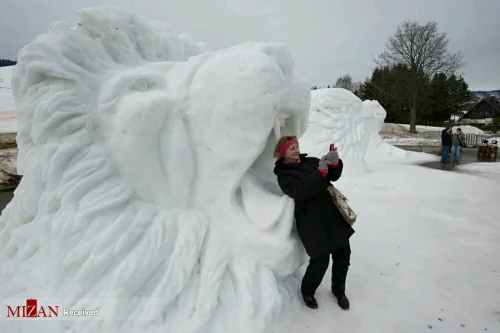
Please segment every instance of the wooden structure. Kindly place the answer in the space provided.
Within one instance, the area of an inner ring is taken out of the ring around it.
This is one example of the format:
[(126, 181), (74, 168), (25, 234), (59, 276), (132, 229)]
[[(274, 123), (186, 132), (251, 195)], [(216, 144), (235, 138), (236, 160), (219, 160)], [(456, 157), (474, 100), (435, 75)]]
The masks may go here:
[(482, 99), (468, 106), (466, 112), (460, 119), (460, 123), (465, 124), (478, 124), (487, 125), (493, 123), (493, 118), (500, 118), (500, 101), (492, 97), (490, 98)]
[(483, 160), (489, 160), (496, 161), (497, 154), (498, 150), (498, 146), (486, 145), (481, 145), (483, 146), (478, 146), (477, 153), (477, 158)]
[(489, 138), (490, 137), (485, 135), (471, 134), (465, 134), (465, 139), (463, 143), (466, 144), (467, 147), (475, 147), (481, 145), (482, 141)]

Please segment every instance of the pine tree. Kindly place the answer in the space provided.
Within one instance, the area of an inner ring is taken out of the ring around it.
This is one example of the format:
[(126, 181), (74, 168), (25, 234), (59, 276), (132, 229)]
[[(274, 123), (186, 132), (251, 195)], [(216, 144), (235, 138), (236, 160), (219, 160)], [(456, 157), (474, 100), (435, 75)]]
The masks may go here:
[(458, 115), (460, 111), (464, 109), (466, 103), (470, 101), (471, 95), (469, 90), (468, 85), (465, 81), (462, 76), (457, 76), (453, 74), (448, 78), (447, 83), (449, 91), (448, 94), (448, 103), (450, 111), (450, 115)]
[(423, 110), (426, 120), (435, 122), (440, 121), (444, 121), (449, 119), (451, 114), (451, 110), (448, 101), (449, 92), (448, 79), (445, 74), (441, 73), (434, 76), (431, 81), (429, 87), (429, 100), (426, 111)]
[(10, 60), (6, 59), (0, 59), (0, 67), (11, 66), (17, 65), (15, 64), (18, 62)]

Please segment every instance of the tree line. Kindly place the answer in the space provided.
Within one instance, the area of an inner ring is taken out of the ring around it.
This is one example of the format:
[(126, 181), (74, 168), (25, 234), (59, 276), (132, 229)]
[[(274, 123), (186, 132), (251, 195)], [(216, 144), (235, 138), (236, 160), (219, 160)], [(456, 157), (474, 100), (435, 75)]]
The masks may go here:
[(0, 59), (0, 67), (3, 67), (16, 65), (17, 62), (15, 61), (10, 60), (6, 59)]
[[(458, 72), (465, 64), (460, 52), (451, 53), (447, 50), (449, 41), (445, 33), (439, 31), (437, 23), (432, 21), (421, 25), (415, 21), (405, 21), (396, 28), (396, 32), (389, 39), (385, 46), (385, 50), (373, 60), (376, 66), (371, 77), (362, 82), (355, 82), (348, 73), (337, 80), (335, 86), (349, 90), (362, 99), (378, 100), (387, 112), (387, 122), (410, 123), (410, 132), (416, 132), (416, 125), (449, 120), (452, 115), (465, 108), (465, 104), (470, 101), (470, 92), (464, 78)], [(312, 87), (313, 91), (319, 87)]]

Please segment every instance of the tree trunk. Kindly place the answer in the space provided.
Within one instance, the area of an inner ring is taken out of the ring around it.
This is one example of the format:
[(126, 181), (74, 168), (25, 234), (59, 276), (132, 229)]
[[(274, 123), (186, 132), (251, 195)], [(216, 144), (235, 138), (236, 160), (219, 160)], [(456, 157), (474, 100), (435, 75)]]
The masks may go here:
[(416, 127), (417, 113), (416, 107), (414, 104), (411, 108), (410, 121), (410, 132), (413, 133), (417, 133)]
[(410, 112), (411, 110), (410, 117), (410, 133), (417, 133), (416, 127), (417, 115), (417, 102), (418, 96), (417, 85), (417, 81), (416, 74), (413, 74), (413, 91), (412, 96), (411, 107)]

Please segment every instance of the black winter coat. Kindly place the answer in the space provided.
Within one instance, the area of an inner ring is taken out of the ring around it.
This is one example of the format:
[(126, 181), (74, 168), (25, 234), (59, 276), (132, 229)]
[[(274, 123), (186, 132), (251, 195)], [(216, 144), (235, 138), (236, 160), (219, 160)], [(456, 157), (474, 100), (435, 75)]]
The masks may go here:
[(449, 133), (445, 130), (443, 130), (441, 135), (442, 143), (443, 146), (451, 146), (452, 144), (452, 134)]
[(319, 159), (314, 157), (307, 157), (307, 154), (300, 154), (301, 163), (286, 163), (281, 159), (276, 162), (274, 172), (277, 176), (279, 185), (283, 192), (295, 200), (295, 215), (297, 231), (307, 253), (311, 257), (317, 257), (327, 255), (349, 244), (349, 239), (355, 231), (344, 219), (334, 203), (327, 189), (331, 181), (335, 181), (340, 178), (343, 168), (343, 163), (341, 159), (338, 168), (330, 168), (326, 179), (318, 169)]

